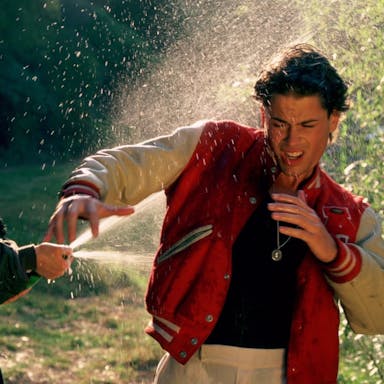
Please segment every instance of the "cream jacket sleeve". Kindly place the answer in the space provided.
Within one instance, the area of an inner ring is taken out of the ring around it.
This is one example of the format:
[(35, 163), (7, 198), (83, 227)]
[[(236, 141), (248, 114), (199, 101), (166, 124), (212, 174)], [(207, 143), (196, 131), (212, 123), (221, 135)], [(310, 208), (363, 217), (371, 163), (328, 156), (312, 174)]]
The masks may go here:
[(330, 285), (332, 286), (341, 302), (348, 320), (351, 327), (356, 333), (369, 334), (384, 334), (384, 242), (382, 236), (382, 228), (380, 220), (378, 216), (371, 208), (367, 208), (363, 214), (361, 220), (355, 243), (344, 245), (347, 256), (344, 260), (344, 265), (339, 268), (354, 268), (354, 263), (359, 262), (352, 254), (351, 248), (357, 250), (361, 258), (361, 268), (359, 272), (352, 280), (342, 283), (335, 283), (332, 278), (328, 279)]
[(94, 155), (86, 158), (80, 166), (74, 170), (64, 186), (64, 190), (74, 188), (78, 185), (85, 185), (97, 191), (99, 199), (112, 205), (136, 204), (151, 194), (167, 188), (175, 181), (189, 161), (194, 151), (206, 122), (198, 122), (191, 126), (179, 128), (169, 135), (162, 136), (134, 145), (125, 145), (106, 150), (101, 150)]

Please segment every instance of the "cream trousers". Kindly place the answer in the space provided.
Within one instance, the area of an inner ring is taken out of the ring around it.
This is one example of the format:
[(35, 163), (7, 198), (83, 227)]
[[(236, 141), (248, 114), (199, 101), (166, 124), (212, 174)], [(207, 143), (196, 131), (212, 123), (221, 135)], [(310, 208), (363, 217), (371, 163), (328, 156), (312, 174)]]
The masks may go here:
[(163, 357), (160, 361), (157, 368), (154, 384), (284, 384), (284, 349), (256, 349), (217, 345), (203, 345), (199, 351), (192, 357), (186, 365), (181, 365), (167, 353)]

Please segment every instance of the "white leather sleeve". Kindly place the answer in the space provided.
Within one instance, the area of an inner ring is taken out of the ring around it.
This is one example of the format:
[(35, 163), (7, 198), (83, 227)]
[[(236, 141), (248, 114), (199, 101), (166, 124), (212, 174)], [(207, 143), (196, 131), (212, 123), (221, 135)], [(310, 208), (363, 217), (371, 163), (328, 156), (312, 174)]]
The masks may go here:
[(361, 269), (358, 275), (350, 281), (343, 283), (336, 283), (329, 280), (330, 285), (333, 287), (344, 309), (347, 318), (352, 328), (356, 333), (369, 334), (384, 334), (384, 242), (382, 236), (382, 228), (380, 220), (376, 213), (371, 208), (367, 208), (364, 213), (361, 219), (356, 241), (352, 246), (358, 250), (362, 259)]
[(80, 166), (73, 171), (65, 186), (80, 184), (90, 186), (98, 192), (100, 199), (107, 203), (117, 205), (136, 204), (151, 194), (167, 188), (175, 181), (189, 161), (199, 140), (202, 131), (205, 125), (204, 120), (191, 126), (178, 128), (171, 134), (154, 138), (135, 145), (126, 145), (100, 151), (93, 155), (86, 158)]

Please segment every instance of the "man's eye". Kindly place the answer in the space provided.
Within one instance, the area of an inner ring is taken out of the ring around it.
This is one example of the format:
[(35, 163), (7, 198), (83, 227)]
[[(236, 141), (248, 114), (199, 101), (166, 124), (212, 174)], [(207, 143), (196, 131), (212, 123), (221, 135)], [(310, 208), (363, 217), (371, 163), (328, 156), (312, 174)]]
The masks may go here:
[(273, 123), (272, 125), (274, 128), (283, 129), (287, 127), (287, 124), (282, 123), (278, 122)]

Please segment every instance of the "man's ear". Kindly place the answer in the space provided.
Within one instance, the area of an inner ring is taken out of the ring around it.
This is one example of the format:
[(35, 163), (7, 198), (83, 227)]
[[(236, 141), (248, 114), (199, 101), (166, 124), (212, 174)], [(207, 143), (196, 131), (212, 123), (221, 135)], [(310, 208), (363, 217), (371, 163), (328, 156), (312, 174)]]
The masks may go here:
[(331, 144), (335, 142), (337, 137), (339, 124), (341, 120), (342, 114), (338, 111), (334, 110), (330, 116), (329, 138), (329, 143)]
[(332, 133), (337, 130), (341, 117), (341, 113), (338, 111), (335, 110), (331, 113), (330, 118), (330, 133)]

